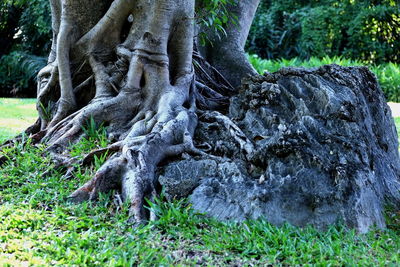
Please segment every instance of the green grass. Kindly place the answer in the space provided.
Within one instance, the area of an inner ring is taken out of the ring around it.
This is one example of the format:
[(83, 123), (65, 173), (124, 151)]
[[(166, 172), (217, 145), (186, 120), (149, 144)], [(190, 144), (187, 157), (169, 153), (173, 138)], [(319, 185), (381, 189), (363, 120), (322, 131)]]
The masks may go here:
[(133, 264), (152, 265), (195, 265), (199, 264), (210, 265), (276, 264), (295, 265), (301, 264), (364, 265), (395, 264), (400, 261), (400, 229), (394, 220), (399, 218), (392, 218), (393, 224), (388, 230), (382, 231), (375, 230), (365, 235), (359, 235), (340, 226), (331, 227), (325, 232), (319, 232), (312, 228), (299, 229), (288, 225), (278, 228), (261, 220), (248, 222), (241, 224), (217, 222), (193, 211), (185, 202), (168, 203), (159, 200), (150, 207), (159, 215), (159, 221), (134, 229), (127, 222), (127, 207), (117, 207), (108, 196), (102, 196), (99, 202), (76, 205), (65, 202), (69, 193), (90, 178), (96, 167), (84, 172), (78, 171), (75, 179), (65, 179), (55, 169), (49, 177), (43, 178), (44, 172), (53, 167), (48, 156), (41, 156), (44, 152), (44, 147), (34, 148), (28, 144), (24, 149), (21, 144), (5, 152), (10, 159), (0, 171), (0, 216), (3, 222), (0, 226), (0, 262), (11, 266), (27, 264), (35, 265), (118, 266), (129, 266)]
[[(366, 64), (361, 62), (338, 57), (325, 57), (321, 59), (313, 57), (308, 60), (302, 60), (295, 58), (288, 60), (284, 59), (274, 60), (268, 60), (262, 59), (256, 55), (249, 55), (248, 57), (251, 63), (260, 74), (264, 73), (265, 71), (272, 72), (278, 71), (281, 67), (305, 67), (309, 68), (314, 67), (318, 67), (327, 64), (337, 64), (343, 66), (362, 66)], [(387, 63), (379, 65), (369, 65), (370, 70), (376, 75), (380, 85), (385, 94), (388, 101), (400, 102), (400, 65), (393, 63)]]
[(399, 139), (399, 144), (400, 142), (400, 117), (396, 117), (398, 118), (394, 118), (395, 123), (398, 137)]
[[(102, 195), (97, 203), (70, 204), (66, 200), (67, 196), (91, 177), (106, 158), (96, 159), (94, 165), (85, 170), (77, 168), (74, 179), (66, 179), (53, 165), (43, 146), (33, 147), (28, 141), (27, 145), (18, 144), (1, 152), (9, 159), (0, 169), (0, 266), (125, 266), (140, 265), (144, 266), (207, 265), (251, 265), (256, 266), (269, 264), (282, 265), (299, 265), (308, 264), (337, 266), (342, 265), (397, 265), (400, 261), (400, 214), (387, 212), (389, 229), (383, 231), (375, 230), (361, 236), (339, 225), (330, 227), (327, 231), (320, 232), (310, 227), (301, 229), (287, 225), (275, 227), (262, 220), (249, 221), (242, 224), (218, 222), (193, 211), (185, 201), (169, 203), (160, 199), (148, 207), (158, 214), (159, 220), (142, 227), (133, 229), (127, 222), (127, 206), (118, 207), (110, 196)], [(71, 155), (76, 156), (82, 155), (94, 148), (106, 146), (105, 128), (89, 120), (85, 128), (88, 137), (71, 148)], [(400, 118), (396, 118), (396, 124), (400, 127)], [(49, 170), (48, 176), (43, 175)]]
[(37, 117), (37, 113), (35, 107), (36, 99), (20, 99), (0, 98), (0, 143), (7, 139), (8, 139), (21, 132), (34, 123)]

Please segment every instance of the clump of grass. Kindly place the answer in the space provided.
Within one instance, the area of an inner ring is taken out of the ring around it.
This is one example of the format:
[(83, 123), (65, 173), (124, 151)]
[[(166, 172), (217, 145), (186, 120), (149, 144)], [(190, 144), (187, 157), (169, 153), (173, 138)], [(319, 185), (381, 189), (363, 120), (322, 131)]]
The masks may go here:
[(47, 120), (45, 121), (50, 121), (51, 119), (51, 105), (49, 104), (46, 106), (44, 106), (44, 104), (42, 102), (38, 101), (39, 106), (42, 112), (43, 119)]
[[(248, 55), (249, 61), (261, 75), (264, 71), (275, 72), (284, 67), (305, 67), (309, 68), (313, 67), (317, 67), (328, 64), (337, 64), (343, 66), (360, 66), (367, 65), (362, 62), (338, 57), (329, 57), (327, 56), (321, 59), (312, 57), (308, 60), (301, 60), (297, 58), (290, 59), (268, 60), (262, 59), (256, 55)], [(387, 63), (379, 65), (368, 65), (371, 71), (376, 75), (380, 85), (388, 101), (396, 102), (400, 102), (400, 65), (393, 63)]]
[(394, 102), (400, 102), (400, 65), (392, 63), (388, 63), (386, 64), (372, 66), (371, 69), (377, 76), (380, 84), (388, 100)]
[(11, 265), (47, 265), (104, 266), (161, 265), (300, 265), (305, 264), (328, 265), (396, 265), (400, 260), (400, 230), (398, 226), (400, 215), (393, 212), (388, 215), (390, 229), (384, 231), (374, 230), (365, 235), (358, 235), (353, 231), (339, 225), (330, 227), (327, 231), (318, 231), (311, 227), (302, 229), (287, 225), (276, 227), (263, 220), (249, 221), (240, 224), (219, 222), (194, 211), (186, 200), (168, 202), (161, 198), (147, 205), (158, 215), (159, 220), (142, 227), (133, 229), (127, 222), (128, 216), (128, 207), (115, 205), (111, 195), (101, 195), (97, 203), (87, 202), (78, 205), (68, 203), (65, 198), (80, 185), (87, 181), (94, 174), (96, 166), (83, 170), (78, 170), (73, 179), (65, 179), (58, 170), (53, 170), (49, 176), (43, 176), (46, 170), (55, 168), (42, 145), (34, 146), (28, 141), (25, 145), (19, 143), (14, 147), (3, 150), (7, 160), (0, 169), (0, 217), (3, 221), (0, 225), (0, 262)]
[[(94, 149), (102, 148), (106, 147), (109, 143), (107, 136), (107, 131), (106, 127), (102, 124), (98, 125), (92, 117), (86, 122), (86, 125), (82, 129), (85, 135), (77, 144), (72, 145), (70, 151), (70, 155), (73, 157), (81, 158), (87, 153)], [(95, 160), (99, 160), (96, 157)]]

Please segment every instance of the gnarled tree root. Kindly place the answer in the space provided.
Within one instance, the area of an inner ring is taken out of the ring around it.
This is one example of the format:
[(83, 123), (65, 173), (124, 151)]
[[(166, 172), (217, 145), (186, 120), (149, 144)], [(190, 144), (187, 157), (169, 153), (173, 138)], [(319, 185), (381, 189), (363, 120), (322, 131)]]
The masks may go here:
[[(187, 109), (183, 107), (175, 109), (170, 109), (146, 118), (135, 123), (124, 140), (112, 145), (107, 149), (96, 151), (101, 153), (110, 149), (120, 150), (108, 159), (102, 167), (97, 172), (94, 177), (70, 196), (70, 201), (80, 202), (86, 200), (93, 200), (97, 198), (99, 193), (103, 193), (115, 190), (121, 189), (123, 200), (130, 202), (130, 214), (135, 222), (139, 223), (146, 220), (145, 212), (143, 207), (145, 198), (153, 199), (156, 194), (154, 173), (159, 162), (165, 158), (171, 156), (178, 155), (184, 152), (195, 152), (192, 140), (193, 133), (197, 122), (197, 117), (192, 108)], [(142, 129), (145, 122), (149, 123), (151, 120), (156, 121), (152, 128)], [(97, 152), (93, 152), (86, 157), (87, 160)], [(143, 131), (138, 131), (139, 127)]]
[[(68, 155), (69, 148), (85, 136), (84, 128), (89, 120), (106, 126), (108, 139), (113, 142), (109, 147), (92, 151), (79, 164), (88, 165), (98, 156), (107, 153), (108, 158), (91, 180), (73, 193), (69, 199), (76, 202), (96, 199), (99, 194), (115, 190), (120, 191), (123, 200), (130, 203), (130, 216), (135, 222), (140, 223), (147, 219), (144, 207), (144, 198), (155, 199), (155, 171), (159, 163), (166, 158), (184, 153), (206, 154), (195, 148), (192, 140), (197, 123), (196, 108), (226, 110), (228, 101), (234, 90), (227, 80), (198, 54), (193, 47), (194, 33), (194, 1), (180, 0), (149, 1), (145, 0), (126, 0), (106, 1), (94, 6), (92, 0), (51, 0), (53, 20), (53, 43), (48, 66), (41, 71), (38, 78), (38, 107), (40, 119), (31, 133), (33, 141), (47, 144), (49, 151), (59, 166), (66, 170), (69, 177), (73, 176), (75, 160)], [(90, 18), (82, 7), (90, 7)], [(221, 118), (221, 123), (231, 123)]]

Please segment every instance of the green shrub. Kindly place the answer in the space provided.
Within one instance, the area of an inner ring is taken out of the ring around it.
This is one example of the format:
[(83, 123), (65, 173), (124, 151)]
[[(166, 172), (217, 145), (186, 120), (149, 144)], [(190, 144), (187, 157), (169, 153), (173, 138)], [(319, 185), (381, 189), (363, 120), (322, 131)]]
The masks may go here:
[(371, 69), (377, 76), (382, 89), (387, 97), (388, 101), (400, 102), (400, 64), (388, 63), (387, 64), (383, 64), (371, 67)]
[[(321, 59), (312, 56), (309, 60), (302, 60), (298, 58), (287, 59), (269, 60), (262, 59), (256, 55), (248, 55), (249, 60), (259, 73), (262, 73), (266, 71), (270, 72), (274, 72), (283, 67), (317, 67), (328, 64), (337, 64), (343, 66), (357, 66), (366, 65), (359, 61), (347, 59), (339, 57), (330, 57), (326, 56)], [(400, 65), (393, 63), (384, 63), (377, 65), (369, 65), (370, 70), (376, 75), (382, 89), (388, 101), (400, 102)]]
[(4, 96), (9, 96), (16, 95), (28, 97), (34, 97), (36, 94), (35, 78), (37, 74), (46, 64), (46, 58), (34, 55), (20, 51), (14, 51), (0, 58), (0, 92)]
[(253, 24), (248, 42), (249, 51), (268, 59), (299, 57), (303, 59), (307, 59), (313, 56), (320, 58), (327, 56), (340, 56), (360, 60), (367, 63), (395, 62), (400, 63), (400, 6), (396, 0), (383, 0), (379, 1), (369, 0), (345, 0), (341, 1), (327, 0), (304, 0), (300, 1), (280, 0), (267, 0), (262, 2)]

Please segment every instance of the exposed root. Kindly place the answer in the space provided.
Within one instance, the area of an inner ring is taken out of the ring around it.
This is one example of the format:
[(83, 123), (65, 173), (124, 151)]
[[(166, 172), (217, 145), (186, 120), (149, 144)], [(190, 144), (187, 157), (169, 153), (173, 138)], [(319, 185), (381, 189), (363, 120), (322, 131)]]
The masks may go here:
[(69, 8), (63, 8), (62, 13), (62, 18), (60, 26), (60, 30), (58, 35), (57, 46), (57, 65), (59, 74), (60, 94), (60, 98), (58, 102), (57, 112), (56, 112), (54, 117), (49, 124), (49, 128), (53, 126), (63, 119), (69, 114), (76, 109), (77, 105), (75, 96), (73, 92), (73, 88), (71, 71), (70, 60), (70, 49), (72, 45), (74, 34), (73, 32), (74, 28), (70, 20), (71, 18), (67, 15), (70, 11)]
[(97, 149), (93, 151), (86, 155), (82, 161), (82, 165), (87, 166), (85, 165), (89, 165), (94, 161), (95, 157), (99, 157), (98, 158), (106, 154), (109, 155), (110, 152), (114, 152), (118, 151), (122, 149), (122, 141), (119, 141), (105, 148), (103, 148)]
[(197, 103), (199, 108), (209, 110), (215, 110), (224, 111), (228, 108), (229, 102), (229, 97), (233, 95), (235, 91), (234, 87), (230, 84), (218, 70), (213, 67), (196, 51), (194, 51), (193, 56), (193, 64), (195, 69), (196, 75), (196, 85), (197, 89), (196, 94)]
[[(108, 147), (89, 152), (79, 164), (88, 165), (97, 157), (107, 154), (108, 158), (91, 180), (70, 195), (70, 200), (76, 202), (96, 199), (99, 194), (115, 190), (121, 193), (121, 200), (129, 202), (131, 219), (136, 223), (155, 218), (155, 214), (146, 214), (144, 207), (145, 199), (153, 200), (157, 193), (155, 189), (155, 172), (158, 164), (167, 157), (176, 156), (186, 153), (211, 157), (194, 146), (192, 138), (197, 124), (196, 105), (204, 109), (226, 110), (229, 97), (235, 90), (222, 75), (193, 50), (194, 35), (193, 31), (194, 1), (174, 0), (149, 1), (143, 0), (118, 0), (97, 5), (90, 13), (96, 14), (94, 18), (85, 21), (85, 11), (77, 8), (81, 5), (80, 1), (64, 0), (51, 0), (52, 4), (54, 36), (51, 63), (39, 75), (39, 99), (40, 131), (36, 129), (32, 137), (34, 141), (46, 143), (58, 166), (66, 170), (66, 176), (72, 177), (78, 160), (68, 157), (68, 149), (84, 137), (84, 128), (89, 119), (107, 127), (108, 138), (114, 142)], [(234, 132), (236, 137), (245, 150), (251, 149), (238, 130), (221, 114), (218, 119)], [(93, 1), (81, 0), (84, 6), (91, 6)], [(127, 20), (127, 16), (132, 16), (134, 21)], [(143, 9), (151, 11), (144, 15)]]
[(121, 172), (125, 163), (124, 158), (114, 155), (97, 171), (94, 177), (73, 193), (69, 197), (69, 201), (79, 203), (88, 200), (96, 200), (100, 192), (108, 192), (112, 190), (118, 190), (120, 186), (121, 182)]
[[(130, 203), (130, 215), (136, 223), (141, 223), (149, 218), (154, 219), (154, 215), (147, 215), (143, 207), (145, 198), (152, 199), (156, 196), (154, 174), (158, 163), (167, 157), (179, 155), (185, 152), (190, 153), (203, 154), (193, 146), (192, 138), (197, 121), (194, 93), (190, 92), (195, 90), (193, 74), (189, 74), (180, 80), (173, 86), (169, 85), (163, 94), (158, 97), (157, 105), (150, 104), (131, 120), (131, 128), (125, 134), (121, 134), (122, 139), (106, 148), (93, 151), (84, 158), (82, 164), (88, 164), (93, 161), (94, 157), (111, 151), (115, 153), (97, 172), (93, 178), (71, 195), (69, 199), (74, 202), (79, 202), (87, 200), (95, 200), (100, 193), (121, 189), (123, 200)], [(49, 150), (53, 153), (55, 158), (63, 158), (60, 154), (72, 143), (79, 139), (84, 134), (82, 128), (88, 119), (92, 118), (97, 122), (110, 122), (110, 128), (116, 128), (115, 122), (126, 121), (119, 126), (126, 125), (127, 114), (133, 114), (136, 108), (132, 105), (135, 95), (128, 94), (123, 91), (116, 97), (103, 97), (101, 101), (95, 99), (88, 106), (64, 119), (48, 130), (43, 140), (50, 144)], [(65, 166), (72, 163), (61, 159), (61, 165)], [(71, 175), (74, 169), (67, 168), (67, 175)], [(182, 93), (189, 89), (190, 93)], [(147, 103), (154, 103), (154, 95), (152, 101)], [(186, 102), (189, 108), (184, 107)]]
[(57, 64), (51, 63), (41, 70), (38, 75), (37, 106), (38, 111), (41, 123), (40, 130), (44, 130), (47, 126), (51, 118), (50, 119), (49, 109), (51, 104), (53, 91), (57, 85), (59, 77), (58, 74), (58, 69)]
[(141, 222), (146, 219), (143, 207), (143, 201), (145, 197), (152, 199), (156, 194), (154, 183), (154, 173), (158, 163), (166, 157), (180, 154), (186, 150), (190, 151), (193, 146), (191, 139), (193, 133), (191, 128), (197, 123), (195, 115), (186, 110), (181, 110), (174, 119), (162, 122), (148, 136), (142, 145), (134, 147), (125, 146), (123, 149), (123, 155), (127, 160), (126, 170), (123, 179), (122, 190), (124, 199), (131, 203), (130, 214), (137, 222)]
[[(113, 189), (117, 189), (119, 184), (121, 184), (122, 196), (124, 201), (130, 202), (130, 213), (132, 220), (139, 224), (148, 219), (144, 209), (144, 199), (147, 198), (151, 200), (156, 196), (155, 185), (155, 178), (154, 174), (158, 163), (166, 157), (179, 155), (184, 152), (193, 153), (202, 153), (194, 148), (192, 138), (194, 130), (197, 123), (197, 116), (191, 110), (181, 107), (176, 110), (169, 110), (167, 115), (159, 113), (157, 116), (148, 116), (147, 119), (151, 120), (156, 117), (160, 119), (155, 123), (152, 123), (152, 129), (146, 128), (144, 132), (136, 130), (142, 128), (143, 120), (139, 121), (133, 125), (130, 133), (126, 136), (124, 140), (116, 143), (107, 148), (94, 151), (87, 155), (83, 162), (88, 162), (96, 155), (104, 153), (110, 150), (116, 151), (121, 149), (121, 153), (114, 154), (101, 168), (91, 180), (72, 194), (69, 198), (73, 201), (79, 202), (85, 200), (92, 200), (96, 198), (100, 192), (107, 192)], [(154, 219), (154, 215), (149, 214), (150, 219)]]
[(50, 146), (65, 148), (80, 138), (83, 134), (83, 128), (85, 127), (85, 123), (91, 118), (95, 120), (98, 124), (105, 123), (111, 127), (109, 128), (116, 128), (125, 129), (123, 123), (138, 107), (132, 104), (136, 103), (135, 99), (136, 95), (132, 94), (122, 93), (115, 97), (105, 97), (96, 99), (90, 104), (81, 110), (73, 114), (61, 121), (52, 128), (49, 129), (44, 138)]

